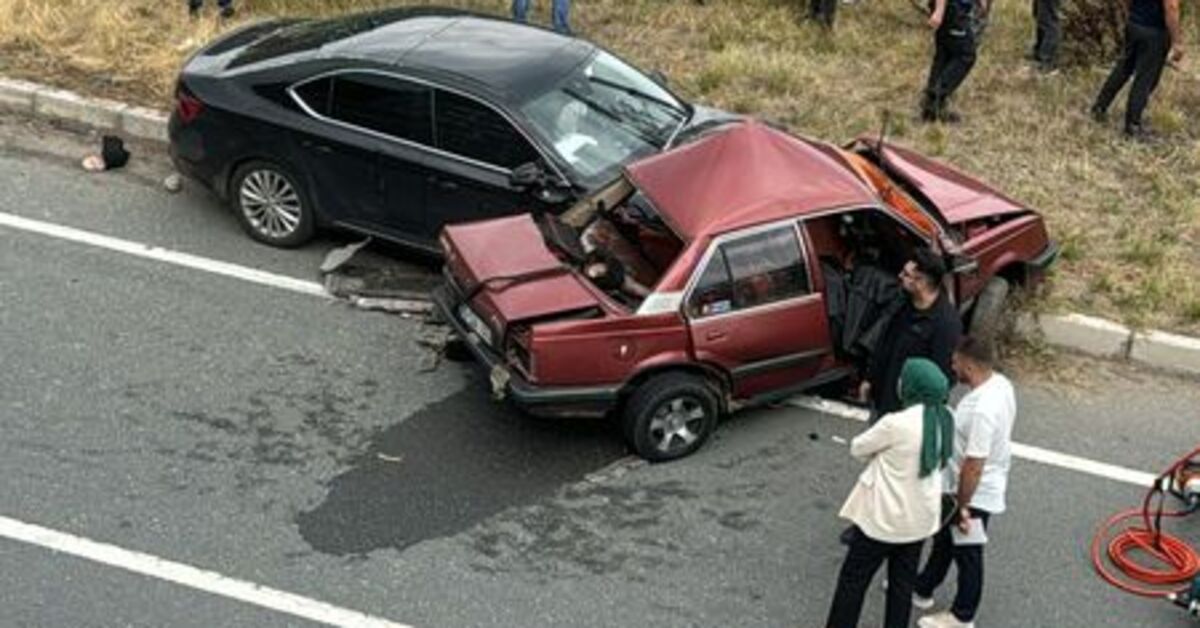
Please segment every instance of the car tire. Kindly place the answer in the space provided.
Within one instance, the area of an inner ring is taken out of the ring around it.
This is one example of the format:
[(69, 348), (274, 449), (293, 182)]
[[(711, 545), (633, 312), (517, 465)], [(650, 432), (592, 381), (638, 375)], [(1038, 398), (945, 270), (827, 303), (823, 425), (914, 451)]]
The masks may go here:
[(970, 334), (978, 339), (990, 342), (994, 342), (1003, 336), (1006, 326), (1011, 322), (1006, 319), (1009, 312), (1010, 294), (1012, 290), (1011, 284), (1007, 279), (1000, 277), (992, 277), (977, 297), (972, 313), (969, 329)]
[(720, 406), (716, 389), (701, 377), (684, 373), (668, 373), (652, 377), (636, 389), (623, 409), (622, 426), (626, 440), (637, 455), (651, 462), (661, 462), (682, 458), (698, 450), (711, 435), (717, 423)]
[(309, 241), (315, 232), (315, 218), (311, 200), (299, 178), (292, 174), (290, 170), (278, 164), (266, 161), (252, 161), (238, 168), (231, 180), (230, 193), (230, 203), (243, 229), (254, 239), (273, 246), (287, 248), (299, 246)]

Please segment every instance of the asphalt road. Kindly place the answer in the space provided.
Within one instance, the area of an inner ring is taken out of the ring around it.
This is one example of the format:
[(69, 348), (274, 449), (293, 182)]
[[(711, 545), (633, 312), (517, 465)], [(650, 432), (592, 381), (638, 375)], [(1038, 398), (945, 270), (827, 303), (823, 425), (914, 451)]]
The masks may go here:
[[(836, 512), (858, 468), (832, 436), (851, 437), (861, 425), (793, 407), (755, 411), (726, 422), (705, 451), (675, 464), (629, 465), (624, 449), (605, 424), (534, 421), (490, 400), (470, 365), (448, 363), (424, 373), (420, 323), (325, 300), (0, 227), (0, 474), (0, 514), (415, 626), (820, 626), (842, 555)], [(1182, 616), (1167, 604), (1124, 597), (1098, 582), (1086, 561), (1087, 543), (1098, 520), (1139, 500), (1139, 488), (1075, 471), (1018, 460), (1011, 483), (1010, 510), (993, 524), (982, 626), (1183, 626)], [(242, 237), (232, 217), (198, 189), (168, 196), (154, 184), (162, 166), (150, 160), (121, 173), (85, 176), (71, 162), (86, 146), (73, 136), (25, 126), (0, 119), (0, 211), (316, 281), (319, 261), (338, 238), (293, 251), (269, 250)], [(1079, 384), (1052, 384), (1035, 375), (1020, 375), (1021, 408), (1016, 437), (1020, 442), (1144, 471), (1155, 471), (1200, 442), (1200, 393), (1194, 381), (1058, 357), (1062, 369), (1080, 373)], [(292, 616), (13, 541), (0, 539), (0, 626), (313, 626)], [(882, 596), (871, 596), (863, 625), (879, 625)], [(1178, 526), (1184, 537), (1200, 542), (1200, 518)]]

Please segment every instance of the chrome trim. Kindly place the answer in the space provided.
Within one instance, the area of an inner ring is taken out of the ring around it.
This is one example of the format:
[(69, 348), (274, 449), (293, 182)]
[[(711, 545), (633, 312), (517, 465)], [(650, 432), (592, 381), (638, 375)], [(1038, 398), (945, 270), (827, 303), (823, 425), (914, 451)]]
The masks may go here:
[[(718, 320), (748, 313), (753, 313), (787, 305), (797, 305), (806, 300), (813, 300), (822, 297), (821, 293), (814, 290), (813, 271), (809, 262), (805, 240), (799, 229), (800, 218), (790, 217), (769, 223), (757, 225), (733, 232), (723, 234), (712, 239), (703, 257), (697, 265), (684, 289), (684, 294), (681, 304), (681, 313), (688, 322)], [(751, 236), (781, 228), (790, 225), (798, 243), (801, 256), (805, 265), (809, 283), (809, 293), (729, 312), (703, 317), (695, 317), (688, 315), (688, 305), (696, 284), (718, 247), (730, 240)]]
[[(349, 123), (317, 113), (296, 93), (296, 89), (311, 82), (346, 74), (371, 74), (393, 79), (404, 80), (453, 93), (479, 103), (497, 113), (516, 130), (564, 183), (570, 186), (570, 181), (554, 163), (549, 159), (541, 148), (507, 112), (476, 96), (442, 84), (404, 74), (374, 69), (336, 69), (317, 74), (299, 81), (286, 88), (287, 92), (302, 110), (312, 118), (344, 128), (369, 135), (376, 138), (397, 143), (433, 154), (491, 170), (504, 175), (511, 175), (511, 169), (480, 161), (410, 140), (393, 136)], [(436, 130), (436, 97), (431, 104), (432, 120)]]

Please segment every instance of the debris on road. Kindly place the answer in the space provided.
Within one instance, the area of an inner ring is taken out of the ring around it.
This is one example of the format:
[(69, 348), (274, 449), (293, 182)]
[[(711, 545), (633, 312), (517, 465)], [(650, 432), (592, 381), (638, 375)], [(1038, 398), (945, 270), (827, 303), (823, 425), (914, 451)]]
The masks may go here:
[(128, 162), (130, 155), (129, 151), (125, 149), (123, 140), (117, 136), (105, 135), (102, 139), (102, 145), (100, 154), (91, 154), (84, 157), (81, 163), (82, 168), (89, 172), (100, 172), (124, 167)]
[(342, 267), (348, 262), (360, 251), (371, 243), (372, 238), (367, 238), (359, 242), (340, 247), (335, 248), (329, 251), (320, 267), (320, 271), (324, 274), (332, 273)]
[(398, 298), (390, 298), (368, 297), (354, 295), (349, 298), (350, 303), (356, 307), (368, 310), (375, 310), (406, 315), (423, 315), (431, 311), (432, 305), (430, 301)]
[(162, 184), (166, 191), (172, 194), (178, 193), (182, 190), (183, 184), (181, 175), (177, 173), (172, 173), (163, 179)]

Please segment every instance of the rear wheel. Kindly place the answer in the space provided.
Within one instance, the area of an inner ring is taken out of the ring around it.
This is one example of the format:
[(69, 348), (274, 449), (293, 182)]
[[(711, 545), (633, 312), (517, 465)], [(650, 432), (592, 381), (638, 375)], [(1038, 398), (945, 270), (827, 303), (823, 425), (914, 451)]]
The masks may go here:
[(653, 377), (636, 390), (625, 407), (622, 418), (625, 437), (632, 449), (642, 458), (655, 462), (672, 460), (687, 456), (699, 449), (710, 436), (716, 425), (720, 408), (717, 393), (705, 380), (697, 376), (684, 373), (668, 373)]
[(239, 168), (232, 179), (231, 200), (235, 213), (246, 232), (254, 239), (277, 247), (296, 247), (310, 240), (315, 230), (315, 222), (311, 201), (297, 178), (280, 165), (264, 161), (253, 161)]

